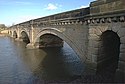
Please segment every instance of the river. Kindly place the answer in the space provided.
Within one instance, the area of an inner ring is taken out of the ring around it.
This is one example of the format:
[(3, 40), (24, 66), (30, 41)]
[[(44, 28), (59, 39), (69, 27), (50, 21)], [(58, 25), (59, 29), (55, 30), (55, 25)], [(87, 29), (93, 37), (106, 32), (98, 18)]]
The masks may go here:
[(60, 48), (52, 48), (34, 49), (28, 49), (24, 46), (26, 46), (26, 44), (22, 42), (16, 41), (14, 39), (7, 37), (0, 37), (0, 84), (41, 84), (45, 83), (48, 81), (52, 82), (53, 81), (67, 81), (69, 82), (76, 79), (77, 77), (78, 76), (83, 73), (84, 67), (84, 66), (77, 55), (75, 53), (65, 42), (64, 47)]

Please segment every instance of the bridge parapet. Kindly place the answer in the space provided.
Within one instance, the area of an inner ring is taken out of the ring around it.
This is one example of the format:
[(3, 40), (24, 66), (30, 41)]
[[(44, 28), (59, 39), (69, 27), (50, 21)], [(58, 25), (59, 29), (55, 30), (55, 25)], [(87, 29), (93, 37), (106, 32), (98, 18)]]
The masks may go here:
[(90, 14), (94, 14), (105, 13), (109, 13), (107, 12), (111, 13), (109, 12), (114, 12), (118, 11), (116, 12), (123, 10), (125, 10), (125, 1), (123, 0), (96, 0), (98, 1), (91, 2), (90, 7)]
[(125, 4), (124, 0), (96, 0), (98, 1), (91, 2), (90, 7), (90, 14), (86, 17), (85, 18), (86, 23), (91, 24), (96, 24), (105, 23), (120, 22), (124, 22), (125, 20)]
[(57, 14), (49, 16), (36, 19), (32, 20), (33, 21), (33, 25), (37, 26), (42, 25), (42, 26), (51, 25), (55, 25), (68, 24), (76, 22), (75, 21), (79, 22), (84, 20), (82, 19), (86, 16), (85, 15), (89, 14), (89, 8), (85, 8), (81, 9), (70, 11)]
[[(84, 17), (90, 13), (89, 6), (88, 8), (84, 8), (71, 11), (61, 13), (57, 14), (44, 17), (35, 19), (21, 23), (14, 25), (13, 26), (14, 29), (14, 26), (19, 26), (22, 27), (20, 26), (26, 27), (30, 27), (31, 25), (36, 26), (44, 26), (51, 25), (49, 26), (54, 25), (59, 25), (70, 24), (79, 23), (83, 23), (84, 21)], [(11, 26), (10, 28), (12, 28)]]

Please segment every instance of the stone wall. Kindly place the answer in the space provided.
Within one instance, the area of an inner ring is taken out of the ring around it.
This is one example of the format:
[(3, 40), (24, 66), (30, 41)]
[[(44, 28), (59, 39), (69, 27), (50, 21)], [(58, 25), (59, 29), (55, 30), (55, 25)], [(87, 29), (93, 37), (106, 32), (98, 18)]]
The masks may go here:
[(90, 11), (91, 9), (90, 14), (95, 14), (104, 13), (117, 12), (123, 10), (125, 10), (125, 1), (123, 0), (101, 0), (93, 2), (90, 4)]

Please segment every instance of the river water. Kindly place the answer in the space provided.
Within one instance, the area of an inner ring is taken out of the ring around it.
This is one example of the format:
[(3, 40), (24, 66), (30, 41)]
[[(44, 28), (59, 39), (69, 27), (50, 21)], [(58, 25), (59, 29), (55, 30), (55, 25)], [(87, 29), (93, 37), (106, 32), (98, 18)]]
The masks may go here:
[(83, 73), (84, 67), (79, 58), (71, 48), (65, 43), (63, 48), (52, 48), (34, 49), (27, 49), (25, 48), (26, 44), (22, 42), (16, 41), (14, 39), (7, 37), (0, 37), (0, 84), (39, 84), (44, 83), (47, 81), (69, 81), (69, 82), (76, 79), (77, 77), (78, 76)]

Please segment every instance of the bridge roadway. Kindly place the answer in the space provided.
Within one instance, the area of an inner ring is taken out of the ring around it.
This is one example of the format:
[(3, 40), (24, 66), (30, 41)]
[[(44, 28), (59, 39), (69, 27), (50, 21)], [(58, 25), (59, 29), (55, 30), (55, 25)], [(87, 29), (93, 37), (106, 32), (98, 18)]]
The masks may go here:
[(16, 39), (17, 40), (21, 40), (26, 42), (27, 44), (27, 48), (33, 49), (31, 48), (51, 47), (62, 47), (64, 41), (69, 44), (70, 47), (75, 51), (82, 61), (82, 62), (86, 63), (86, 68), (91, 71), (94, 72), (99, 72), (105, 70), (109, 66), (115, 66), (112, 69), (116, 70), (125, 74), (125, 32), (125, 1), (123, 0), (98, 0), (90, 3), (90, 7), (74, 10), (57, 14), (30, 20), (29, 21), (17, 24), (10, 27), (9, 32), (10, 36)]

